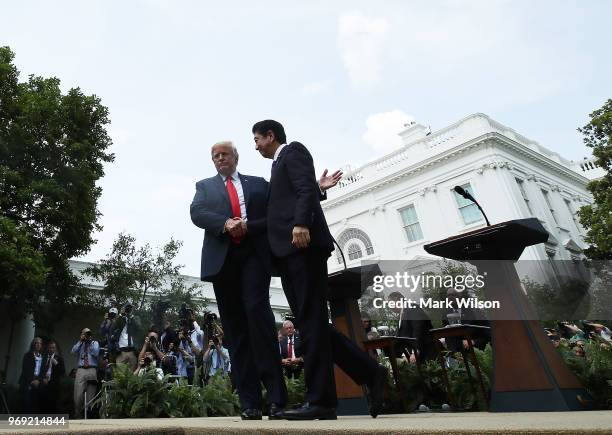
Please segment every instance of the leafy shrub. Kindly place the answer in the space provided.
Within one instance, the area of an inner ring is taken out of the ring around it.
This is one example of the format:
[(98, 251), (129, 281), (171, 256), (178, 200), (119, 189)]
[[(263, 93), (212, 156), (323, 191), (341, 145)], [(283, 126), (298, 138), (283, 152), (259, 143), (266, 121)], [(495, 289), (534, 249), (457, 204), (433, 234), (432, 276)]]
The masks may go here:
[(195, 389), (199, 389), (204, 407), (204, 412), (203, 416), (225, 416), (238, 415), (240, 410), (240, 406), (237, 394), (232, 391), (230, 379), (217, 373), (210, 378), (208, 384), (202, 388), (191, 387)]
[(168, 376), (160, 381), (153, 370), (141, 376), (134, 375), (127, 365), (118, 364), (114, 371), (112, 380), (106, 385), (106, 392), (99, 397), (93, 405), (100, 405), (100, 414), (110, 418), (178, 417), (226, 416), (233, 415), (238, 415), (240, 409), (237, 395), (232, 391), (229, 379), (220, 375), (213, 376), (205, 387), (189, 386), (183, 379), (177, 384), (168, 384)]
[(288, 396), (288, 400), (287, 407), (290, 408), (297, 405), (302, 404), (305, 400), (305, 391), (306, 391), (303, 371), (302, 369), (299, 376), (295, 378), (289, 378), (285, 377), (285, 381), (287, 388)]
[(567, 341), (562, 340), (558, 349), (561, 353), (565, 362), (568, 366), (576, 375), (593, 398), (594, 401), (593, 406), (598, 409), (612, 409), (612, 348), (608, 345), (599, 341), (587, 341), (584, 346), (585, 356), (581, 357), (576, 356), (572, 350), (570, 345)]

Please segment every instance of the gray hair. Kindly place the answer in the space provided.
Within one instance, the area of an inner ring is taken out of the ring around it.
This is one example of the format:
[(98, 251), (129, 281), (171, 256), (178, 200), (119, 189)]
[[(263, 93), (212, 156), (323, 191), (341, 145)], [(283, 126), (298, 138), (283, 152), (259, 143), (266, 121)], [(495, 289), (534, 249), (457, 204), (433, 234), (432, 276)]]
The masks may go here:
[(232, 150), (235, 157), (238, 158), (238, 153), (237, 149), (232, 141), (230, 141), (224, 140), (226, 141), (221, 141), (216, 143), (212, 145), (211, 150), (211, 157), (213, 154), (214, 147), (221, 145), (223, 145), (230, 146)]

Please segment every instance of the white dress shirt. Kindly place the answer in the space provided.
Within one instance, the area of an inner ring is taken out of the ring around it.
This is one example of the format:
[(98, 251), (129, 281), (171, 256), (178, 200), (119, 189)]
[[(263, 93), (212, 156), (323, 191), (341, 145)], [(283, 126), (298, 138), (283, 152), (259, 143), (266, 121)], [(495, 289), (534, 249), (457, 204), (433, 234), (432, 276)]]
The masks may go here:
[[(246, 206), (245, 203), (244, 194), (240, 178), (236, 170), (231, 176), (233, 185), (236, 189), (240, 205), (241, 217), (246, 223), (247, 220)], [(224, 184), (227, 184), (227, 180), (228, 176), (225, 176), (220, 174), (223, 180)]]

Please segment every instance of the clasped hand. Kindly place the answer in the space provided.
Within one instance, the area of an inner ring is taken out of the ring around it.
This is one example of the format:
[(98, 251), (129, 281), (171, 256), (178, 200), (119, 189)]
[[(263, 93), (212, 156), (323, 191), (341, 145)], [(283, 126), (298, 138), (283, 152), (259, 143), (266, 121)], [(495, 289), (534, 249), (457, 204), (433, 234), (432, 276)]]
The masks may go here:
[(244, 237), (247, 232), (247, 227), (246, 223), (243, 219), (238, 217), (236, 217), (227, 220), (225, 225), (225, 229), (228, 234), (232, 237), (237, 238)]
[(296, 247), (301, 249), (309, 247), (310, 241), (310, 235), (309, 228), (304, 226), (294, 226), (292, 233), (293, 238), (291, 243)]

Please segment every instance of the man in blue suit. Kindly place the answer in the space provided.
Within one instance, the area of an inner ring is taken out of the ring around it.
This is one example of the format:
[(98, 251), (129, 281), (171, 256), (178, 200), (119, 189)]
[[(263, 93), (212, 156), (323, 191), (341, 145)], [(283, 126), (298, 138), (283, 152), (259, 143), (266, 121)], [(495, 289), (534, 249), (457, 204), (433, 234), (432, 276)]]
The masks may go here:
[(271, 259), (266, 231), (266, 224), (268, 184), (264, 178), (244, 175), (237, 172), (238, 153), (232, 142), (219, 142), (210, 151), (218, 175), (197, 182), (195, 196), (190, 208), (192, 223), (205, 230), (201, 267), (201, 280), (212, 282), (226, 341), (228, 342), (231, 362), (242, 408), (241, 419), (261, 419), (262, 396), (260, 379), (264, 383), (271, 404), (269, 418), (280, 418), (287, 401), (287, 393), (282, 371), (274, 319), (269, 300), (269, 288), (271, 277)]

